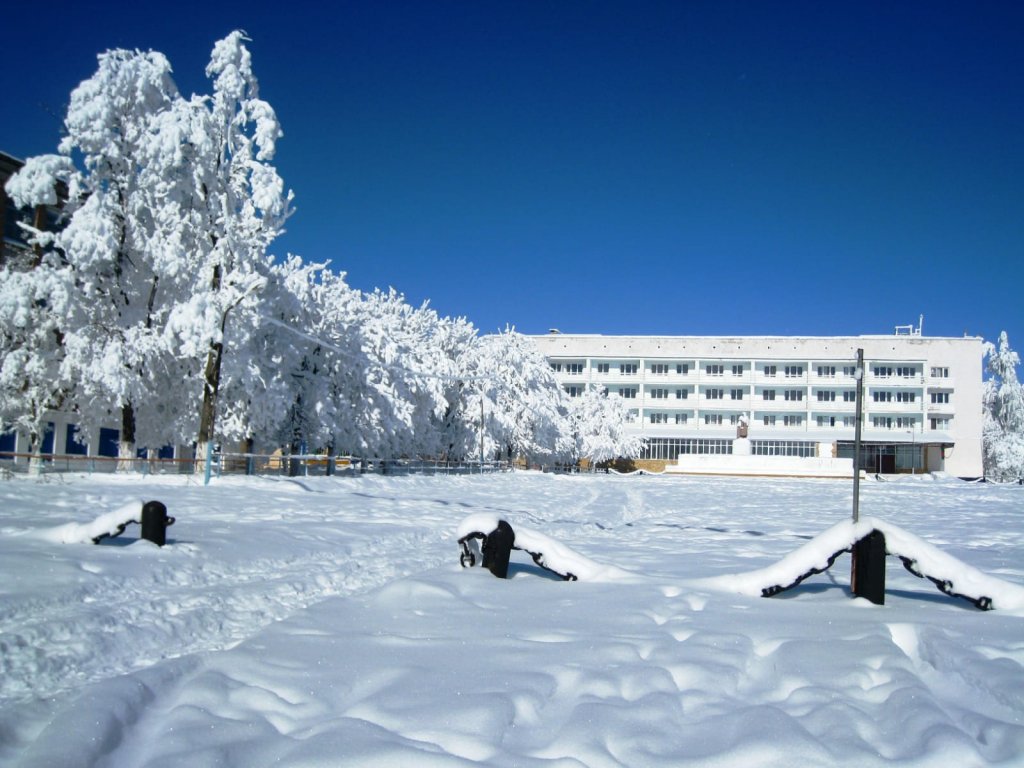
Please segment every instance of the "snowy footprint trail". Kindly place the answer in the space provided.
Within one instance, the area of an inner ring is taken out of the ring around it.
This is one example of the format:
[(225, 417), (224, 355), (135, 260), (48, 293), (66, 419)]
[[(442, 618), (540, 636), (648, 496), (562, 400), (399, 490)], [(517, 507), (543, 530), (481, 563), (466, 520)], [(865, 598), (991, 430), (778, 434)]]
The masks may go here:
[[(695, 586), (698, 581), (766, 568), (849, 514), (849, 489), (830, 481), (772, 481), (639, 477), (561, 477), (517, 473), (473, 478), (380, 478), (222, 481), (204, 489), (173, 479), (86, 478), (43, 486), (21, 480), (0, 484), (0, 639), (3, 661), (21, 683), (0, 696), (0, 763), (148, 768), (183, 765), (463, 765), (530, 766), (713, 765), (926, 766), (1015, 764), (1024, 758), (1024, 618), (1009, 612), (984, 612), (941, 594), (897, 565), (889, 569), (886, 607), (850, 600), (846, 578), (822, 574), (771, 600)], [(1024, 584), (1024, 531), (1018, 490), (933, 482), (862, 485), (862, 507), (1007, 583)], [(562, 542), (584, 557), (631, 572), (629, 581), (564, 582), (518, 557), (505, 580), (458, 565), (457, 528), (470, 515), (500, 516)], [(86, 517), (81, 505), (117, 507), (126, 497), (161, 498), (177, 518), (170, 545), (41, 546), (30, 532)], [(77, 649), (59, 665), (47, 662), (69, 644)], [(112, 607), (127, 588), (125, 607)]]
[[(37, 489), (47, 500), (14, 526), (8, 518), (0, 536), (21, 546), (6, 557), (5, 566), (15, 573), (0, 608), (0, 702), (19, 702), (31, 697), (49, 697), (171, 658), (229, 648), (266, 626), (327, 597), (367, 590), (425, 566), (443, 562), (444, 531), (428, 524), (389, 532), (393, 525), (383, 518), (372, 528), (361, 521), (340, 540), (336, 527), (347, 518), (338, 506), (369, 507), (364, 500), (355, 505), (343, 495), (312, 494), (293, 484), (259, 483), (233, 504), (221, 494), (212, 506), (199, 489), (174, 490), (180, 523), (169, 531), (169, 546), (161, 548), (138, 538), (137, 529), (98, 545), (54, 543), (50, 532), (61, 528), (40, 526), (77, 514), (79, 518), (123, 505), (124, 496), (138, 493), (131, 483), (113, 477), (106, 489), (94, 488), (83, 506), (76, 491), (51, 482)], [(264, 511), (254, 520), (255, 495), (272, 489), (275, 512)], [(427, 561), (420, 554), (405, 560), (391, 556), (396, 552), (422, 553), (435, 550)], [(40, 576), (38, 562), (47, 563), (47, 574)], [(52, 589), (51, 580), (60, 581), (62, 589)], [(167, 493), (158, 486), (151, 493)]]

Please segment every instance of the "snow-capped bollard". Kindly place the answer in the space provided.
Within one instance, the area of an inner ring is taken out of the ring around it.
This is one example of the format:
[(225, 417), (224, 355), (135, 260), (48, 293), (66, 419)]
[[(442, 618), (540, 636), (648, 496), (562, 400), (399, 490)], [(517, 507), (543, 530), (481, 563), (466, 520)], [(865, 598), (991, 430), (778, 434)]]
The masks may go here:
[(141, 515), (141, 538), (148, 540), (160, 546), (164, 546), (166, 542), (166, 528), (174, 523), (175, 519), (167, 515), (166, 505), (158, 501), (149, 501), (144, 504)]
[(503, 579), (507, 577), (511, 551), (515, 542), (515, 534), (510, 525), (505, 520), (500, 520), (496, 529), (485, 537), (481, 548), (483, 561), (482, 566), (490, 570), (493, 575)]
[(886, 544), (884, 534), (876, 529), (854, 544), (852, 554), (853, 561), (852, 590), (855, 596), (865, 598), (877, 605), (884, 605), (885, 599)]

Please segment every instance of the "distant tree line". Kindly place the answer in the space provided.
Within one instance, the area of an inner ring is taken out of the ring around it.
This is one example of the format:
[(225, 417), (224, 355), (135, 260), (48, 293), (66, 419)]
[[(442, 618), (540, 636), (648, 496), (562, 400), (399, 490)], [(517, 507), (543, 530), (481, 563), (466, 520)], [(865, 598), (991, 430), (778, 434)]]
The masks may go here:
[(73, 412), (82, 440), (114, 421), (120, 425), (119, 456), (133, 458), (140, 449), (195, 442), (199, 460), (212, 441), (243, 444), (255, 449), (299, 445), (367, 456), (502, 457), (600, 461), (638, 455), (641, 441), (626, 434), (627, 407), (616, 395), (593, 391), (572, 399), (557, 385), (549, 365), (532, 341), (512, 330), (481, 336), (467, 319), (441, 317), (426, 304), (413, 308), (394, 290), (365, 293), (347, 286), (344, 274), (294, 256), (276, 260), (268, 250), (290, 214), (292, 197), (272, 163), (281, 130), (272, 106), (260, 98), (244, 34), (235, 31), (215, 44), (206, 72), (212, 92), (184, 98), (175, 86), (169, 61), (160, 53), (114, 50), (99, 54), (97, 72), (72, 92), (57, 153), (30, 158), (5, 188), (17, 206), (62, 206), (62, 222), (50, 230), (25, 225), (32, 258), (0, 266), (0, 431), (21, 429), (38, 452), (48, 411)]

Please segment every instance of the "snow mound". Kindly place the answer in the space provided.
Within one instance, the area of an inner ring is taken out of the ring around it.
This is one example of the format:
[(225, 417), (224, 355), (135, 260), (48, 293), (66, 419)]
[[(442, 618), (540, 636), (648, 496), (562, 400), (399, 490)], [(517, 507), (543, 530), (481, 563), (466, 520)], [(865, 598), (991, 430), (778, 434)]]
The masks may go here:
[(692, 581), (691, 585), (722, 591), (751, 595), (770, 596), (795, 586), (809, 576), (827, 570), (840, 555), (851, 550), (854, 544), (876, 529), (885, 536), (886, 553), (900, 558), (906, 568), (917, 576), (929, 579), (943, 592), (952, 596), (966, 598), (980, 607), (1012, 611), (1024, 611), (1024, 587), (988, 575), (937, 548), (916, 536), (894, 525), (875, 518), (865, 517), (858, 522), (846, 521), (836, 524), (769, 567), (744, 573), (727, 575)]
[[(457, 527), (456, 535), (461, 544), (465, 540), (470, 547), (475, 547), (475, 537), (484, 537), (497, 529), (500, 522), (504, 521), (511, 526), (514, 533), (513, 549), (528, 552), (538, 566), (555, 573), (570, 581), (576, 580), (594, 582), (621, 581), (632, 577), (631, 573), (614, 565), (604, 564), (592, 560), (545, 534), (519, 525), (513, 525), (503, 518), (493, 514), (481, 513), (468, 516)], [(473, 549), (473, 563), (483, 563), (478, 551)]]
[(33, 535), (49, 542), (62, 544), (91, 543), (105, 536), (115, 536), (123, 532), (126, 524), (140, 521), (143, 501), (131, 501), (86, 523), (68, 523), (37, 531)]

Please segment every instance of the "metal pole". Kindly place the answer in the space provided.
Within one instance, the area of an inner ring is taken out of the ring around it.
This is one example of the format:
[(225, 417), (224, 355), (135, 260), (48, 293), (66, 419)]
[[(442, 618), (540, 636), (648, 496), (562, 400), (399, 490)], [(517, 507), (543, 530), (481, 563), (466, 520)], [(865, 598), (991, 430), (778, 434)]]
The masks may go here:
[(480, 449), (479, 453), (480, 471), (482, 474), (484, 457), (484, 391), (482, 386), (481, 391), (481, 405), (480, 428)]
[(854, 452), (853, 503), (852, 519), (855, 524), (859, 521), (860, 458), (862, 433), (863, 407), (864, 353), (860, 347), (857, 351), (857, 362), (855, 372), (855, 377), (857, 381), (856, 392), (856, 406)]

